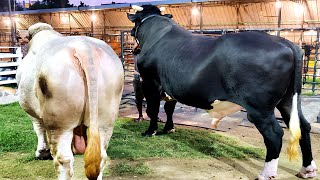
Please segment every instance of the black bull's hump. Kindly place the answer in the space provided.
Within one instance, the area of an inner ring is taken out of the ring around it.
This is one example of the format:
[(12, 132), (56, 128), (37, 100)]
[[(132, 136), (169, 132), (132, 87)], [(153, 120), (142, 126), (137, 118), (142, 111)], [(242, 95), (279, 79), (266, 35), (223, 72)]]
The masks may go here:
[[(274, 107), (286, 91), (290, 82), (293, 78), (294, 66), (294, 53), (290, 41), (260, 32), (248, 32), (233, 34), (229, 34), (216, 38), (194, 35), (178, 26), (172, 21), (172, 28), (158, 40), (150, 46), (146, 47), (142, 45), (142, 50), (143, 54), (138, 62), (138, 67), (143, 79), (149, 81), (157, 81), (164, 91), (182, 103), (193, 106), (206, 109), (210, 109), (214, 99), (227, 100), (238, 104), (244, 106), (244, 102), (251, 105), (262, 103), (267, 104)], [(161, 30), (166, 23), (162, 23), (162, 21), (170, 22), (171, 20), (167, 18), (158, 16), (152, 18), (153, 23), (145, 22), (139, 29), (142, 44), (157, 38), (157, 30)]]

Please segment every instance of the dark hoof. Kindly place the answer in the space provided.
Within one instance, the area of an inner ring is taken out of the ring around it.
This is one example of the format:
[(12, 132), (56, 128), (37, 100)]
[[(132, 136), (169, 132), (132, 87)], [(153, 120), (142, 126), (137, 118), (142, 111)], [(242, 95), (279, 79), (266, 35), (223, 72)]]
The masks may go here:
[(141, 133), (143, 137), (144, 136), (151, 137), (156, 135), (157, 133), (157, 131), (152, 131), (148, 130), (143, 133)]
[(170, 133), (174, 133), (175, 131), (174, 127), (173, 129), (167, 130), (164, 129), (156, 134), (157, 135), (165, 135)]
[(166, 121), (162, 120), (159, 116), (157, 120), (159, 122), (164, 122)]
[(174, 128), (167, 130), (168, 129), (164, 129), (163, 132), (163, 133), (167, 134), (176, 132), (175, 131), (175, 128)]
[(142, 117), (140, 117), (133, 120), (136, 122), (140, 122), (144, 120), (144, 118)]
[(37, 160), (53, 160), (52, 155), (51, 157), (50, 149), (44, 149), (46, 150), (41, 150), (40, 153), (41, 154), (37, 157), (34, 158)]

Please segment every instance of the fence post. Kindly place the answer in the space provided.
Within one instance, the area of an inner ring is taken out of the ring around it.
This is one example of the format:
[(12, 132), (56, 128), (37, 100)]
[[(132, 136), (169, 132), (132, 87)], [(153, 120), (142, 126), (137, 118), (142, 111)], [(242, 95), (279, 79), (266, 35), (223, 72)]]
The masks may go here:
[(121, 38), (121, 60), (124, 66), (124, 31), (121, 31), (121, 36), (120, 34)]
[(316, 82), (317, 72), (317, 65), (319, 50), (319, 41), (320, 31), (318, 28), (317, 30), (316, 44), (315, 51), (314, 66), (313, 78), (312, 85), (312, 93), (316, 92), (315, 91)]

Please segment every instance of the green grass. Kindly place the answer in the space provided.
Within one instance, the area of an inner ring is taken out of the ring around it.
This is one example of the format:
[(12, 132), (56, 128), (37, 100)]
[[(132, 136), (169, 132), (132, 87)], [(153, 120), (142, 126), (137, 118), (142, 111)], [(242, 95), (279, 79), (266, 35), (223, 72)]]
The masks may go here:
[(32, 124), (30, 118), (26, 114), (20, 107), (18, 103), (11, 103), (13, 104), (3, 105), (0, 106), (0, 125), (1, 129), (0, 134), (0, 154), (4, 152), (30, 152), (35, 150), (36, 146), (37, 139), (35, 134), (33, 130)]
[[(145, 131), (150, 123), (145, 121), (138, 123), (129, 118), (119, 118), (116, 122), (112, 138), (109, 144), (108, 155), (111, 160), (121, 161), (120, 163), (112, 165), (106, 174), (115, 175), (144, 175), (150, 173), (150, 168), (141, 160), (146, 160), (149, 158), (215, 158), (236, 158), (241, 159), (250, 157), (259, 158), (263, 158), (265, 152), (260, 148), (256, 148), (247, 144), (241, 144), (238, 140), (215, 133), (213, 131), (189, 128), (178, 127), (176, 133), (151, 137), (142, 137), (140, 133)], [(13, 178), (15, 179), (29, 177), (32, 179), (38, 175), (45, 179), (51, 178), (55, 178), (52, 161), (37, 161), (33, 158), (36, 147), (37, 139), (32, 126), (31, 120), (21, 108), (17, 102), (9, 105), (0, 105), (0, 125), (1, 129), (0, 134), (0, 178)], [(163, 129), (163, 124), (159, 124), (159, 129)]]
[(119, 176), (138, 175), (146, 175), (150, 173), (151, 171), (147, 165), (143, 162), (133, 163), (134, 162), (124, 161), (122, 162), (121, 162), (112, 167), (111, 168), (111, 175), (115, 176)]
[[(161, 135), (149, 138), (150, 137), (142, 137), (140, 133), (147, 129), (149, 123), (147, 122), (136, 123), (129, 119), (120, 118), (116, 125), (108, 151), (109, 157), (118, 159), (122, 158), (129, 159), (133, 159), (156, 157), (192, 158), (206, 158), (211, 157), (220, 158), (218, 157), (235, 158), (262, 157), (263, 151), (260, 149), (247, 145), (240, 145), (236, 140), (229, 137), (223, 136), (208, 130), (179, 128), (176, 133)], [(159, 125), (159, 129), (163, 129), (163, 124)]]

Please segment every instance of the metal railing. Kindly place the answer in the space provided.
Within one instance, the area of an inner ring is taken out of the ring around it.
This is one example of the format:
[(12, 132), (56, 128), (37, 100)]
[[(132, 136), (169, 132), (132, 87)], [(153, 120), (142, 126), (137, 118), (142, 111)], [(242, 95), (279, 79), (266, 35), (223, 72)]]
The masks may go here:
[[(21, 47), (0, 47), (0, 85), (2, 85), (13, 84), (17, 82), (15, 77), (16, 73), (16, 70), (19, 65), (21, 61), (23, 56), (21, 51)], [(6, 50), (5, 52), (2, 50)]]

